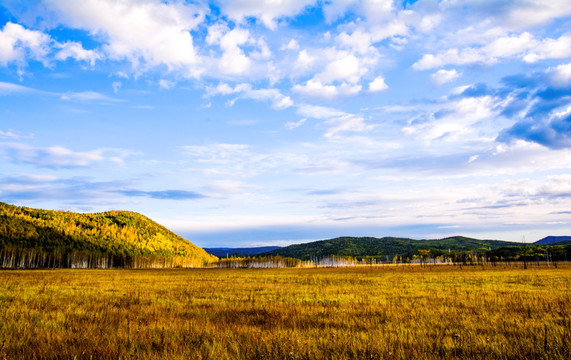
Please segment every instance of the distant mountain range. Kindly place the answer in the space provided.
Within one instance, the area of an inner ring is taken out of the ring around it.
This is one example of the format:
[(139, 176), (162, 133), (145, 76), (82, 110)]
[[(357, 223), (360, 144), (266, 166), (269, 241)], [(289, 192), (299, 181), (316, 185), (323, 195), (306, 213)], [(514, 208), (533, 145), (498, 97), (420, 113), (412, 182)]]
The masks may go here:
[(213, 255), (221, 258), (225, 257), (236, 256), (240, 257), (241, 256), (251, 256), (279, 249), (281, 248), (278, 246), (265, 246), (263, 247), (259, 247), (237, 248), (204, 248), (205, 251)]
[(112, 211), (100, 213), (79, 213), (28, 208), (15, 206), (0, 202), (0, 267), (154, 267), (201, 266), (217, 260), (217, 258), (143, 215), (134, 212), (122, 211)]
[[(431, 249), (435, 252), (445, 253), (451, 251), (487, 250), (510, 246), (521, 247), (523, 243), (497, 240), (482, 240), (458, 236), (435, 240), (416, 240), (408, 238), (385, 237), (381, 238), (367, 237), (343, 237), (281, 247), (274, 246), (242, 248), (204, 248), (208, 253), (222, 258), (232, 256), (244, 257), (253, 256), (276, 256), (291, 257), (306, 260), (327, 256), (340, 256), (363, 257), (371, 256), (378, 257), (394, 257), (395, 255), (410, 256), (418, 250), (427, 250)], [(571, 237), (565, 236), (549, 236), (533, 243), (533, 245), (562, 245), (571, 244)]]
[(535, 242), (534, 244), (552, 245), (556, 244), (559, 245), (571, 244), (571, 236), (548, 236)]
[(360, 257), (374, 256), (379, 257), (410, 256), (418, 250), (430, 249), (443, 254), (449, 251), (485, 250), (508, 246), (521, 246), (521, 243), (495, 240), (481, 240), (459, 236), (455, 236), (437, 240), (416, 240), (407, 238), (385, 237), (381, 238), (367, 237), (344, 237), (288, 246), (260, 254), (266, 256), (278, 256), (297, 258), (303, 260), (309, 260), (316, 257), (335, 256)]

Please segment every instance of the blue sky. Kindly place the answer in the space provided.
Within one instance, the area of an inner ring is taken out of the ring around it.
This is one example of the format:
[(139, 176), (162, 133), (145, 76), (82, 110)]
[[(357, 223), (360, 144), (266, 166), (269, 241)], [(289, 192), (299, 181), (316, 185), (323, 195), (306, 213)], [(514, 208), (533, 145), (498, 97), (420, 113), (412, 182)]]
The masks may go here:
[(0, 200), (17, 205), (86, 212), (120, 209), (141, 212), (201, 246), (232, 246), (281, 245), (345, 235), (435, 238), (458, 234), (482, 238), (534, 241), (548, 235), (571, 235), (571, 2), (565, 0), (543, 1), (467, 0), (427, 1), (353, 0), (326, 1), (246, 0), (225, 1), (83, 0), (2, 0), (0, 8)]

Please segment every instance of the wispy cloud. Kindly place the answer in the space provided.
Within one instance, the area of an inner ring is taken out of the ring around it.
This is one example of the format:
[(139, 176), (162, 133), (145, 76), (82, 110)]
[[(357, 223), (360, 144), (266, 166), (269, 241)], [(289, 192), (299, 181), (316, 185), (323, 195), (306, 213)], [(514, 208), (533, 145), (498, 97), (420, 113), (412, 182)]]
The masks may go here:
[(83, 92), (69, 92), (61, 95), (61, 100), (70, 100), (82, 102), (120, 102), (121, 100), (113, 98), (97, 92), (93, 91), (85, 91)]
[(131, 190), (120, 190), (116, 192), (128, 197), (146, 197), (155, 199), (166, 200), (185, 200), (200, 199), (206, 197), (199, 193), (190, 191), (182, 190), (173, 190), (153, 191)]
[(53, 175), (41, 174), (16, 174), (11, 176), (0, 178), (0, 196), (7, 201), (42, 200), (58, 200), (77, 205), (88, 205), (95, 199), (110, 201), (119, 195), (127, 198), (138, 197), (148, 198), (156, 200), (195, 200), (207, 197), (199, 192), (184, 190), (156, 190), (146, 191), (132, 188), (129, 181), (111, 181), (105, 182), (95, 181), (89, 178), (59, 178)]
[(31, 138), (35, 135), (31, 134), (24, 135), (18, 132), (13, 130), (9, 130), (5, 131), (0, 130), (0, 138), (16, 140)]
[(32, 93), (42, 93), (41, 91), (28, 87), (16, 84), (4, 82), (0, 82), (0, 95), (20, 95)]
[(50, 147), (36, 147), (20, 143), (6, 143), (0, 143), (0, 151), (7, 160), (14, 163), (24, 163), (33, 165), (38, 167), (53, 168), (69, 168), (86, 167), (108, 162), (119, 164), (122, 163), (123, 159), (129, 152), (124, 150), (108, 149), (98, 149), (86, 152), (79, 152), (71, 150), (65, 147), (56, 146)]

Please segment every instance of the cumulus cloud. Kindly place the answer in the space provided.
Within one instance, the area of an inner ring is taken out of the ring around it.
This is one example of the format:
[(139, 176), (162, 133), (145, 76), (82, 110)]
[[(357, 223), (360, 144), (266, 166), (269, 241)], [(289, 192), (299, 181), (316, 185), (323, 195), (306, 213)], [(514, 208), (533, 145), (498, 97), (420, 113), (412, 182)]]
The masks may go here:
[(164, 65), (171, 69), (179, 69), (183, 68), (188, 76), (198, 76), (202, 71), (190, 31), (196, 28), (203, 20), (206, 11), (201, 7), (193, 4), (128, 1), (94, 0), (87, 0), (79, 2), (64, 0), (50, 0), (46, 4), (49, 8), (57, 13), (61, 22), (74, 28), (85, 30), (94, 36), (103, 44), (102, 49), (107, 57), (115, 60), (126, 59), (132, 63), (134, 67)]
[(382, 91), (388, 89), (388, 85), (386, 84), (384, 78), (381, 76), (377, 76), (373, 81), (369, 83), (369, 91), (374, 92)]
[(441, 69), (434, 73), (430, 76), (432, 82), (437, 86), (439, 86), (449, 82), (451, 82), (457, 79), (461, 74), (460, 74), (454, 69), (449, 70)]
[(330, 55), (333, 57), (332, 61), (327, 64), (323, 72), (315, 76), (315, 79), (329, 84), (335, 81), (345, 81), (354, 84), (360, 81), (361, 77), (369, 71), (363, 65), (362, 67), (360, 60), (355, 55), (342, 51), (340, 51)]
[(309, 54), (307, 50), (301, 50), (298, 54), (298, 56), (294, 64), (294, 69), (298, 70), (300, 72), (309, 71), (312, 66), (315, 62), (317, 58), (316, 57)]
[(222, 35), (219, 42), (220, 46), (223, 50), (223, 53), (219, 63), (219, 70), (224, 74), (244, 74), (248, 72), (252, 62), (239, 46), (248, 42), (250, 38), (249, 31), (241, 28), (234, 28), (234, 29)]
[(49, 54), (52, 41), (50, 36), (38, 31), (26, 29), (21, 25), (8, 22), (0, 32), (0, 65), (6, 65), (14, 62), (20, 65), (26, 64), (28, 58), (48, 63), (47, 55)]
[(559, 59), (566, 58), (571, 56), (571, 35), (564, 35), (556, 39), (545, 39), (538, 43), (535, 47), (531, 48), (523, 58), (524, 61), (530, 63), (534, 63), (540, 60), (549, 59)]

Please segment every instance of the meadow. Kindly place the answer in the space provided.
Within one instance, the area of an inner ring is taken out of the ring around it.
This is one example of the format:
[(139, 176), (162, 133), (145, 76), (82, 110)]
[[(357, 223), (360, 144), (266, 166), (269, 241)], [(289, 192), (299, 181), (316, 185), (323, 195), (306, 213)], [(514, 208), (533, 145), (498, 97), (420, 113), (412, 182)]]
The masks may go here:
[(571, 264), (561, 263), (556, 266), (529, 266), (525, 270), (521, 264), (491, 266), (362, 266), (339, 268), (101, 270), (0, 270), (0, 359), (367, 359), (571, 359)]

